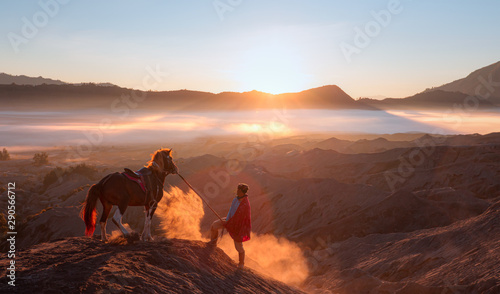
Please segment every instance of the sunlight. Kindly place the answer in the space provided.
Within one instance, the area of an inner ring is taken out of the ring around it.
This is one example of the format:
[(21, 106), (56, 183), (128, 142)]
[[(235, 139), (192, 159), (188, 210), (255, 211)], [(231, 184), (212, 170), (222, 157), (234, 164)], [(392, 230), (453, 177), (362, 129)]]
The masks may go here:
[(49, 124), (27, 125), (7, 126), (15, 129), (19, 131), (26, 129), (26, 130), (47, 131), (79, 131), (84, 132), (99, 129), (104, 132), (115, 133), (125, 132), (135, 130), (146, 130), (157, 129), (159, 128), (164, 131), (181, 131), (204, 130), (209, 129), (211, 125), (210, 119), (205, 117), (188, 115), (167, 117), (163, 115), (153, 115), (149, 116), (138, 117), (127, 122), (115, 122), (105, 127), (100, 127), (99, 124), (79, 123)]
[(240, 91), (247, 91), (256, 90), (273, 94), (277, 94), (291, 92), (299, 92), (311, 86), (312, 76), (305, 74), (301, 55), (294, 48), (294, 44), (272, 43), (258, 46), (248, 50), (243, 58), (244, 62), (240, 66), (235, 75), (237, 81), (240, 85)]
[(271, 134), (274, 136), (283, 136), (292, 134), (292, 130), (285, 125), (280, 123), (272, 122), (268, 124), (250, 123), (246, 123), (232, 124), (226, 127), (225, 129), (230, 132), (235, 133), (242, 133), (246, 134), (257, 133), (262, 133)]
[(500, 113), (494, 112), (472, 111), (468, 113), (467, 112), (461, 113), (429, 111), (400, 111), (390, 110), (386, 112), (396, 116), (407, 118), (406, 119), (430, 125), (450, 131), (453, 133), (476, 133), (485, 134), (499, 131), (498, 130), (498, 125), (500, 125)]

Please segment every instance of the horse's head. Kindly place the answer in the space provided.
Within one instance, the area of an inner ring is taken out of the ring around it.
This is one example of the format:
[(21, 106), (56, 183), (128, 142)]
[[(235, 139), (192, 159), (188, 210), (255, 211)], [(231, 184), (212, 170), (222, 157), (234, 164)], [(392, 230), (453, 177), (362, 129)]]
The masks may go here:
[(177, 167), (173, 161), (173, 159), (171, 155), (172, 150), (170, 149), (160, 149), (155, 152), (149, 165), (163, 173), (170, 173), (175, 174), (179, 171)]

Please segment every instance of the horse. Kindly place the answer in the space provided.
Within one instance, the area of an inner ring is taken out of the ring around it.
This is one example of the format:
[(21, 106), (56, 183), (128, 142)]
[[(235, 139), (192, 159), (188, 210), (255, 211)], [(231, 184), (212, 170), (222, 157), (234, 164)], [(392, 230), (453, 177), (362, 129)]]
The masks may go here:
[(152, 158), (143, 169), (147, 169), (150, 171), (152, 180), (156, 185), (156, 193), (150, 197), (138, 184), (133, 182), (120, 172), (109, 174), (103, 178), (96, 184), (92, 185), (88, 192), (80, 214), (86, 225), (85, 236), (92, 236), (95, 230), (97, 214), (96, 209), (97, 198), (102, 202), (103, 210), (100, 220), (101, 234), (101, 241), (107, 241), (106, 230), (106, 223), (111, 210), (114, 205), (118, 206), (112, 218), (113, 222), (127, 238), (130, 234), (122, 224), (122, 218), (128, 206), (145, 206), (145, 222), (143, 231), (141, 237), (142, 240), (147, 241), (152, 240), (150, 228), (152, 218), (159, 202), (163, 196), (163, 187), (165, 179), (168, 174), (178, 174), (178, 168), (174, 163), (171, 155), (172, 149), (159, 149), (152, 154)]

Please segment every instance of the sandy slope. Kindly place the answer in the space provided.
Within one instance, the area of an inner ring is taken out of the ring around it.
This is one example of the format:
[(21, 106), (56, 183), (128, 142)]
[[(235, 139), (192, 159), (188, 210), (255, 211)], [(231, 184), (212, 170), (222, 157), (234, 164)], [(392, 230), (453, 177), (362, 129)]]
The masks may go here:
[(419, 230), (409, 233), (373, 234), (363, 238), (351, 238), (341, 243), (332, 243), (320, 253), (315, 271), (307, 282), (313, 289), (316, 284), (329, 289), (335, 293), (500, 293), (500, 270), (498, 263), (500, 252), (500, 202), (497, 202), (481, 215), (446, 226), (427, 230)]
[[(106, 244), (94, 239), (83, 237), (74, 237), (61, 239), (37, 245), (20, 252), (16, 260), (20, 269), (17, 273), (16, 289), (21, 293), (303, 293), (298, 290), (279, 282), (264, 278), (249, 270), (238, 270), (235, 263), (220, 249), (208, 247), (203, 242), (174, 239), (165, 239), (153, 242), (137, 242), (129, 245), (123, 238), (117, 238), (115, 244)], [(3, 257), (0, 261), (1, 269), (0, 292), (9, 293), (12, 289), (6, 285), (5, 270), (8, 260)]]

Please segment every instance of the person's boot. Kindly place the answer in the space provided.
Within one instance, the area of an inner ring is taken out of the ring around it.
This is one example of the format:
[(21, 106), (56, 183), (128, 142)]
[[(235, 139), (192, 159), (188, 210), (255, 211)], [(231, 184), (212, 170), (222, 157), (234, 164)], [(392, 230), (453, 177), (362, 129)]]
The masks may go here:
[(217, 244), (218, 234), (218, 230), (211, 230), (211, 239), (208, 243), (207, 241), (207, 245), (212, 246), (216, 246)]
[(238, 267), (239, 269), (243, 269), (244, 267), (245, 252), (241, 253), (239, 253), (239, 262)]

